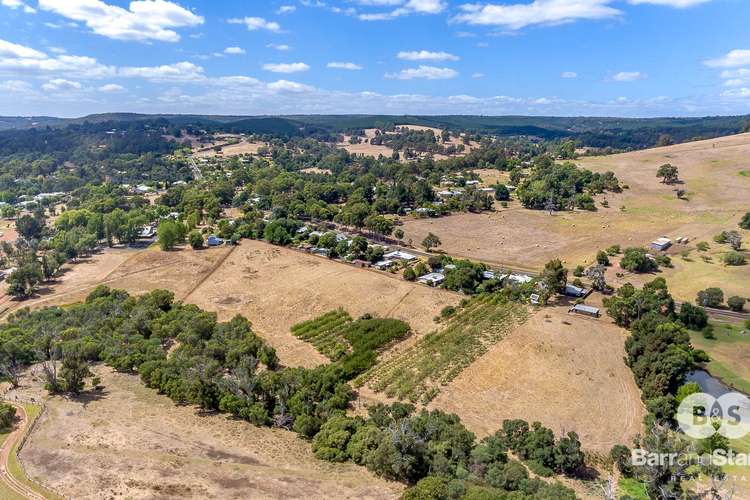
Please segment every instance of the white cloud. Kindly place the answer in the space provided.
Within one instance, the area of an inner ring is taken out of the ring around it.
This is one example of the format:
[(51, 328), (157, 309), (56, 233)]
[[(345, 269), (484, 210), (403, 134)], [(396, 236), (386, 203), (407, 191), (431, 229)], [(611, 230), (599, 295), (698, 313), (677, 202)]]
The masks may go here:
[(679, 8), (685, 8), (709, 2), (710, 0), (629, 0), (629, 3), (636, 5), (645, 4), (650, 4), (663, 6), (667, 6)]
[(474, 79), (481, 79), (485, 77), (486, 76), (485, 74), (480, 72), (475, 72), (477, 73), (474, 73), (470, 76)]
[(282, 5), (276, 12), (281, 15), (286, 14), (292, 13), (296, 11), (296, 6), (290, 5)]
[(750, 85), (750, 69), (746, 68), (742, 68), (734, 70), (725, 70), (720, 74), (721, 78), (725, 80), (724, 85), (730, 87), (737, 87), (746, 85)]
[(410, 68), (402, 70), (396, 73), (387, 73), (384, 77), (391, 79), (407, 80), (418, 79), (427, 79), (431, 80), (444, 79), (450, 79), (458, 76), (458, 73), (454, 70), (450, 68), (442, 68), (431, 66), (421, 65), (417, 68)]
[(302, 62), (298, 62), (296, 63), (268, 63), (263, 65), (263, 69), (267, 71), (278, 73), (291, 73), (308, 71), (310, 68), (310, 66)]
[(327, 65), (328, 68), (334, 69), (355, 70), (360, 70), (364, 68), (360, 65), (356, 64), (352, 62), (329, 62)]
[(43, 59), (47, 58), (47, 55), (37, 50), (25, 46), (0, 39), (0, 57), (26, 58), (29, 59)]
[(561, 78), (570, 79), (578, 78), (576, 77), (578, 76), (576, 72), (568, 71), (566, 71), (561, 73)]
[(623, 72), (619, 72), (613, 75), (612, 78), (613, 81), (622, 82), (630, 82), (644, 79), (648, 78), (646, 74), (636, 71), (625, 71)]
[(0, 82), (0, 91), (6, 92), (21, 93), (29, 93), (33, 91), (31, 84), (25, 81), (17, 80), (8, 80)]
[(239, 47), (228, 47), (223, 50), (224, 54), (237, 55), (241, 55), (246, 53), (246, 52), (243, 48)]
[(718, 58), (705, 61), (704, 64), (710, 67), (717, 67), (726, 68), (750, 65), (750, 49), (734, 49), (723, 56)]
[(228, 23), (235, 24), (244, 24), (249, 31), (265, 30), (277, 33), (281, 31), (279, 23), (272, 21), (268, 21), (261, 17), (246, 17), (242, 18), (237, 18), (229, 19)]
[(287, 51), (292, 50), (290, 46), (286, 44), (277, 44), (271, 43), (267, 45), (265, 46), (279, 51)]
[(138, 67), (124, 67), (119, 69), (118, 75), (124, 77), (130, 77), (141, 78), (153, 81), (170, 82), (192, 82), (203, 81), (206, 79), (203, 68), (190, 62), (184, 61), (169, 65)]
[(509, 29), (516, 30), (533, 25), (551, 25), (575, 21), (582, 19), (603, 19), (615, 17), (622, 13), (609, 5), (613, 0), (535, 0), (531, 3), (515, 4), (465, 4), (460, 6), (462, 13), (454, 17), (452, 21), (476, 25), (501, 26)]
[(727, 90), (722, 93), (722, 97), (735, 98), (750, 98), (750, 88), (744, 87), (742, 88)]
[(79, 78), (99, 78), (113, 75), (116, 69), (112, 66), (101, 65), (96, 59), (90, 57), (69, 55), (60, 55), (53, 57), (35, 49), (3, 40), (0, 40), (0, 73), (17, 75), (21, 74), (28, 75), (47, 75), (54, 73), (65, 75), (72, 75)]
[(434, 61), (455, 61), (460, 60), (458, 56), (443, 51), (439, 52), (435, 52), (423, 50), (418, 51), (402, 51), (397, 54), (398, 59), (413, 61), (425, 61), (429, 60)]
[(80, 90), (83, 86), (78, 82), (72, 81), (60, 78), (56, 79), (53, 79), (42, 85), (42, 89), (48, 92), (54, 92), (69, 91)]
[(11, 9), (15, 10), (21, 8), (26, 13), (32, 14), (36, 13), (36, 10), (22, 1), (20, 0), (1, 0), (0, 4)]
[(109, 83), (98, 87), (99, 92), (112, 93), (121, 92), (125, 90), (126, 89), (122, 86), (117, 84)]
[(285, 80), (277, 80), (279, 81), (268, 83), (267, 86), (269, 89), (274, 91), (289, 92), (299, 93), (302, 92), (311, 92), (315, 90), (313, 87), (303, 84), (296, 82)]
[(415, 0), (381, 1), (376, 0), (372, 1), (360, 1), (359, 3), (363, 5), (380, 6), (399, 6), (390, 12), (370, 13), (362, 13), (357, 16), (360, 20), (369, 21), (377, 21), (388, 20), (407, 15), (414, 14), (437, 14), (442, 12), (447, 8), (447, 3), (442, 0)]
[(174, 42), (180, 41), (180, 36), (173, 28), (197, 26), (203, 24), (204, 18), (199, 16), (175, 3), (164, 0), (132, 0), (127, 10), (121, 7), (108, 4), (100, 0), (39, 0), (39, 8), (43, 10), (53, 12), (72, 20), (85, 23), (94, 33), (113, 39), (142, 41), (151, 40)]

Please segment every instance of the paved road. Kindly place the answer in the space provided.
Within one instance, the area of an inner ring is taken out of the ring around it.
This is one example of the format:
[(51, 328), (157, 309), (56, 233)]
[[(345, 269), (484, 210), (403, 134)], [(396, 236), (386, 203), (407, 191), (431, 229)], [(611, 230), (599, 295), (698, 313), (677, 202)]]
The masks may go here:
[(17, 409), (17, 415), (21, 418), (15, 428), (7, 437), (0, 450), (0, 479), (12, 490), (23, 497), (35, 500), (45, 500), (45, 497), (37, 493), (27, 485), (17, 480), (9, 471), (9, 460), (14, 447), (23, 437), (29, 423), (29, 419), (23, 406), (15, 403), (8, 402)]
[(191, 169), (195, 179), (202, 179), (203, 175), (195, 160), (192, 156), (189, 156), (188, 158), (190, 165)]

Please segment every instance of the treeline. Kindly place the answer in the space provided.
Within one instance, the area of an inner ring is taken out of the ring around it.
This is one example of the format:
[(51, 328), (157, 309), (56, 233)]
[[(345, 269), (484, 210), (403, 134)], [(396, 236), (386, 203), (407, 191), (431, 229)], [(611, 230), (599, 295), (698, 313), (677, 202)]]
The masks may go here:
[(311, 440), (317, 457), (335, 461), (351, 460), (364, 465), (380, 476), (417, 485), (408, 495), (415, 495), (434, 481), (451, 485), (449, 498), (462, 498), (480, 491), (501, 495), (514, 490), (520, 498), (575, 498), (571, 490), (530, 477), (524, 466), (508, 457), (508, 449), (528, 462), (533, 471), (546, 476), (552, 473), (577, 474), (584, 462), (577, 436), (573, 432), (557, 440), (549, 429), (519, 421), (505, 422), (501, 431), (478, 443), (456, 416), (437, 411), (415, 413), (413, 406), (400, 404), (373, 406), (367, 419), (347, 417), (345, 411), (354, 396), (348, 381), (374, 363), (378, 350), (409, 330), (401, 321), (365, 317), (351, 324), (345, 335), (353, 349), (337, 361), (314, 369), (280, 367), (275, 351), (253, 333), (250, 323), (240, 315), (227, 322), (217, 322), (216, 315), (175, 301), (172, 293), (160, 289), (136, 298), (100, 285), (81, 303), (32, 312), (27, 308), (12, 315), (0, 329), (0, 370), (17, 383), (19, 370), (30, 363), (41, 363), (48, 391), (78, 394), (90, 385), (94, 391), (100, 382), (89, 370), (89, 363), (101, 361), (124, 373), (138, 373), (145, 384), (182, 404), (195, 404), (206, 410), (224, 411), (257, 425), (269, 425), (292, 430)]
[(683, 304), (679, 313), (675, 309), (675, 303), (663, 278), (657, 278), (639, 290), (629, 284), (622, 285), (612, 297), (603, 299), (608, 314), (616, 324), (629, 329), (631, 333), (625, 345), (627, 355), (626, 362), (633, 372), (636, 382), (641, 389), (642, 396), (651, 419), (661, 423), (670, 423), (678, 406), (677, 395), (689, 373), (697, 368), (698, 364), (709, 361), (705, 351), (693, 349), (687, 328), (699, 329), (705, 326), (706, 318), (705, 311), (689, 304)]

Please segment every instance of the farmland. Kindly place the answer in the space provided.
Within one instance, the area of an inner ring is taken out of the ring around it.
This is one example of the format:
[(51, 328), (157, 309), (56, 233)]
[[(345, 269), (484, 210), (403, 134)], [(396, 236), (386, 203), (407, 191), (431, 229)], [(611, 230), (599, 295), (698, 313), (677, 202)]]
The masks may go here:
[(413, 345), (396, 353), (360, 377), (355, 383), (359, 385), (367, 384), (369, 388), (377, 392), (383, 392), (386, 396), (417, 402), (427, 403), (439, 392), (439, 388), (447, 384), (493, 345), (501, 340), (515, 324), (524, 320), (526, 312), (522, 307), (494, 296), (473, 298), (451, 318), (444, 327), (423, 337)]
[[(411, 219), (404, 224), (406, 238), (418, 243), (431, 231), (442, 239), (442, 250), (451, 254), (523, 269), (538, 269), (551, 258), (560, 257), (570, 266), (592, 262), (596, 251), (614, 244), (625, 246), (644, 246), (658, 236), (688, 237), (691, 243), (686, 247), (678, 246), (673, 252), (692, 251), (692, 262), (675, 258), (675, 267), (663, 272), (677, 298), (693, 301), (697, 290), (721, 283), (729, 294), (743, 294), (743, 283), (750, 281), (750, 266), (728, 268), (721, 264), (720, 257), (728, 248), (712, 244), (713, 262), (706, 265), (693, 248), (698, 241), (711, 241), (714, 235), (724, 230), (737, 229), (737, 221), (747, 210), (747, 201), (750, 197), (750, 183), (741, 174), (746, 167), (745, 159), (750, 152), (750, 133), (733, 136), (604, 157), (585, 158), (577, 162), (582, 166), (597, 172), (613, 171), (628, 188), (621, 193), (609, 193), (597, 197), (600, 203), (606, 198), (609, 207), (599, 205), (596, 212), (581, 211), (557, 212), (550, 216), (546, 212), (527, 210), (514, 201), (506, 208), (497, 207), (496, 212), (478, 214), (464, 213), (436, 219)], [(687, 200), (677, 199), (671, 186), (662, 183), (654, 176), (658, 166), (668, 162), (678, 167), (683, 184), (678, 187), (687, 191)], [(750, 231), (741, 231), (746, 241), (750, 238)]]
[(719, 378), (726, 384), (746, 393), (750, 393), (750, 329), (738, 324), (720, 323), (715, 325), (715, 339), (705, 339), (701, 333), (696, 332), (691, 335), (691, 341), (696, 348), (705, 350), (709, 355), (711, 359), (706, 368), (713, 376)]
[(644, 410), (639, 391), (628, 368), (623, 361), (626, 332), (607, 322), (567, 315), (563, 306), (536, 311), (525, 322), (506, 333), (503, 340), (490, 347), (487, 353), (463, 371), (439, 393), (429, 406), (458, 414), (470, 429), (481, 436), (494, 432), (504, 419), (521, 418), (540, 421), (557, 433), (575, 431), (586, 449), (606, 454), (613, 444), (630, 442), (641, 429)]

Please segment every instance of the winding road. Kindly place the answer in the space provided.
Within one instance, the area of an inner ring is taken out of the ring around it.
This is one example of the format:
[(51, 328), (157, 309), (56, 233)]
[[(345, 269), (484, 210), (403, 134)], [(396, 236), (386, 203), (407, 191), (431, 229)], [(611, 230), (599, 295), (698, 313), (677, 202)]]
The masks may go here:
[(16, 479), (10, 471), (9, 466), (10, 458), (14, 448), (21, 440), (29, 424), (29, 418), (23, 406), (12, 402), (7, 402), (17, 408), (17, 416), (20, 417), (15, 428), (7, 437), (3, 443), (0, 452), (0, 479), (4, 482), (7, 487), (25, 498), (37, 500), (45, 500), (45, 497), (41, 495), (25, 484)]

